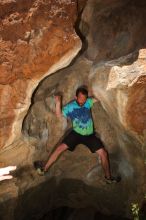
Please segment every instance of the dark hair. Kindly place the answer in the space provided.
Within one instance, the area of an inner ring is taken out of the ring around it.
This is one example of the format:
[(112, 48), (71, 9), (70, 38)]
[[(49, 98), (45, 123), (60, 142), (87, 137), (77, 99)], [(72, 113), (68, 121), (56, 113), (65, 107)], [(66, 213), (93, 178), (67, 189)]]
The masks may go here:
[(79, 87), (76, 91), (76, 96), (80, 95), (78, 94), (81, 93), (86, 96), (87, 99), (88, 95), (88, 90), (84, 87)]

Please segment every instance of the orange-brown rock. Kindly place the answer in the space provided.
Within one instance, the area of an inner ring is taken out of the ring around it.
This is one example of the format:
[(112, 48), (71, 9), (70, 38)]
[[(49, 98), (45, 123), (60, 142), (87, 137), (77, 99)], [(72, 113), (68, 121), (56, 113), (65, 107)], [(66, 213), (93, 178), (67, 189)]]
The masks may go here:
[(145, 112), (146, 106), (146, 64), (145, 60), (146, 54), (146, 49), (139, 50), (138, 56), (134, 53), (128, 55), (120, 58), (116, 60), (110, 61), (100, 65), (96, 69), (95, 66), (91, 72), (91, 79), (93, 76), (92, 85), (95, 96), (99, 97), (106, 111), (112, 119), (114, 123), (118, 124), (123, 127), (135, 137), (137, 137), (144, 145), (144, 138), (146, 127), (146, 110)]
[(141, 76), (137, 81), (132, 87), (129, 92), (129, 101), (127, 107), (127, 121), (129, 125), (130, 129), (131, 129), (143, 137), (146, 130), (146, 76)]
[(28, 2), (23, 0), (17, 1), (10, 0), (8, 1), (1, 1), (0, 6), (0, 14), (1, 18), (0, 25), (0, 101), (0, 148), (1, 148), (10, 144), (21, 135), (21, 128), (23, 119), (29, 107), (32, 93), (41, 79), (55, 71), (69, 64), (73, 58), (81, 48), (81, 43), (75, 32), (74, 27), (77, 16), (77, 2), (73, 0), (68, 0), (66, 1), (62, 0), (56, 1), (52, 0), (48, 1), (32, 0)]
[[(127, 106), (127, 111), (126, 118), (130, 128), (131, 129), (135, 132), (139, 134), (143, 139), (143, 142), (146, 134), (146, 60), (145, 62), (146, 54), (146, 50), (144, 49), (139, 51), (139, 58), (137, 62), (135, 63), (135, 67), (139, 68), (139, 72), (135, 78), (134, 82), (129, 90), (129, 95), (128, 93), (129, 99)], [(134, 73), (134, 67), (133, 69), (133, 75)]]

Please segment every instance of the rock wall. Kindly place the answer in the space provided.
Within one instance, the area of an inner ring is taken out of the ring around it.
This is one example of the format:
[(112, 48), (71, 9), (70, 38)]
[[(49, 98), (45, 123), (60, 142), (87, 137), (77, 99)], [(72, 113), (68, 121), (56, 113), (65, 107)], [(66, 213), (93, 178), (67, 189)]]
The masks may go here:
[(145, 1), (141, 1), (133, 0), (135, 1), (124, 0), (126, 1), (118, 0), (104, 0), (106, 1), (98, 0), (92, 0), (88, 2), (86, 7), (83, 12), (82, 19), (80, 26), (81, 31), (85, 37), (87, 42), (88, 46), (86, 53), (88, 59), (98, 62), (102, 60), (107, 60), (117, 58), (132, 52), (137, 49), (145, 47), (146, 29), (145, 31), (146, 8)]
[[(146, 138), (146, 61), (145, 36), (146, 32), (144, 24), (146, 11), (145, 2), (112, 0), (108, 1), (91, 0), (85, 5), (86, 1), (67, 1), (32, 1), (27, 4), (21, 1), (1, 1), (1, 7), (2, 22), (0, 28), (2, 37), (1, 42), (1, 82), (0, 86), (1, 96), (1, 147), (0, 160), (6, 165), (12, 164), (18, 166), (13, 180), (2, 182), (0, 192), (0, 218), (5, 220), (30, 219), (39, 219), (50, 210), (63, 206), (81, 209), (91, 207), (108, 215), (112, 214), (132, 218), (131, 211), (131, 203), (138, 203), (142, 207), (146, 190), (145, 178)], [(92, 111), (95, 124), (95, 129), (109, 153), (111, 164), (112, 174), (121, 174), (122, 180), (118, 185), (109, 186), (105, 184), (100, 162), (95, 154), (91, 154), (85, 146), (79, 145), (73, 153), (65, 152), (51, 168), (46, 176), (42, 177), (37, 176), (32, 164), (34, 160), (39, 159), (47, 160), (49, 154), (60, 141), (66, 130), (70, 127), (64, 119), (58, 120), (54, 113), (55, 107), (54, 94), (61, 93), (63, 97), (63, 104), (74, 98), (76, 88), (84, 83), (100, 102), (95, 104)], [(81, 42), (73, 27), (79, 23), (81, 18), (80, 27), (77, 31), (83, 42), (82, 50), (77, 54), (81, 47)], [(74, 56), (77, 57), (71, 62)], [(77, 12), (79, 16), (77, 20)]]
[(67, 1), (48, 1), (32, 0), (28, 2), (23, 0), (19, 1), (15, 1), (1, 1), (0, 6), (0, 14), (1, 18), (0, 25), (0, 49), (0, 101), (1, 108), (0, 129), (0, 148), (9, 146), (11, 144), (21, 136), (22, 123), (25, 116), (30, 105), (32, 93), (42, 79), (48, 75), (69, 64), (75, 55), (77, 54), (81, 47), (81, 42), (75, 32), (73, 27), (76, 21), (77, 15), (77, 2), (69, 0)]

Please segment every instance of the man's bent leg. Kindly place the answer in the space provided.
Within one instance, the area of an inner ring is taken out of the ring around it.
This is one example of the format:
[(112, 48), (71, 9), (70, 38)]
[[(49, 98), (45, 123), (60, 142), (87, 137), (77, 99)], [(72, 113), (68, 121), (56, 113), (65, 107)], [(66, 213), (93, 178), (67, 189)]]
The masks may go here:
[(99, 156), (101, 160), (101, 164), (103, 168), (105, 175), (106, 178), (111, 178), (111, 174), (110, 169), (109, 159), (107, 151), (103, 148), (100, 148), (100, 149), (95, 152), (99, 155)]
[(56, 149), (51, 155), (44, 168), (44, 171), (47, 171), (50, 166), (56, 161), (60, 154), (64, 152), (64, 151), (68, 149), (68, 146), (65, 144), (63, 143), (56, 148)]

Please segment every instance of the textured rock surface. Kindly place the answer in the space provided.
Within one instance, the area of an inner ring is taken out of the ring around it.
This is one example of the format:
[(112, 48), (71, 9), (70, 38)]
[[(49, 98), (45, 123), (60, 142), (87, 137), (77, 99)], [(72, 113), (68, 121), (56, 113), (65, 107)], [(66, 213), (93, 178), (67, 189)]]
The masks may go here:
[[(143, 131), (140, 136), (130, 125), (126, 119), (126, 112), (128, 104), (130, 100), (129, 92), (141, 76), (145, 76), (144, 65), (140, 66), (145, 61), (141, 55), (146, 53), (143, 49), (139, 54), (135, 53), (110, 62), (106, 62), (96, 65), (82, 57), (75, 62), (72, 66), (60, 71), (47, 79), (44, 80), (35, 92), (33, 99), (33, 103), (24, 123), (24, 132), (27, 137), (31, 136), (36, 139), (35, 148), (32, 159), (47, 158), (46, 151), (51, 152), (64, 133), (66, 128), (66, 122), (61, 120), (56, 119), (54, 112), (53, 94), (60, 92), (63, 94), (63, 104), (74, 98), (75, 89), (80, 85), (85, 84), (92, 88), (94, 95), (98, 97), (100, 102), (95, 105), (93, 109), (93, 114), (96, 130), (99, 134), (110, 154), (111, 166), (113, 174), (121, 173), (122, 178), (122, 182), (116, 186), (107, 186), (104, 181), (102, 170), (96, 155), (92, 154), (82, 145), (78, 146), (74, 153), (65, 152), (59, 160), (53, 166), (46, 177), (47, 183), (44, 183), (38, 188), (39, 192), (35, 189), (31, 195), (36, 197), (37, 194), (42, 196), (42, 201), (48, 201), (47, 207), (43, 204), (45, 210), (53, 208), (55, 198), (57, 208), (60, 204), (64, 204), (70, 207), (81, 208), (90, 206), (107, 214), (112, 214), (124, 216), (129, 216), (131, 203), (135, 201), (142, 203), (146, 187), (145, 182), (146, 174), (145, 172), (144, 157), (142, 146), (144, 147), (143, 137)], [(19, 220), (21, 213), (25, 211), (23, 207), (27, 207), (26, 216), (32, 216), (28, 209), (33, 210), (33, 213), (41, 213), (42, 207), (35, 207), (27, 203), (27, 189), (31, 187), (35, 180), (27, 181), (29, 184), (23, 185), (18, 174), (19, 187), (26, 192), (19, 201), (19, 211), (16, 215)], [(43, 195), (41, 188), (46, 189), (47, 195)], [(128, 68), (128, 75), (124, 78), (126, 73), (125, 68)], [(32, 170), (31, 172), (34, 179), (37, 178)], [(130, 75), (131, 68), (135, 74)], [(144, 99), (140, 105), (145, 105)], [(142, 75), (138, 70), (142, 68)], [(53, 199), (50, 188), (53, 190)], [(49, 190), (45, 184), (50, 186)], [(26, 178), (24, 174), (24, 183)], [(140, 189), (135, 193), (137, 188)], [(50, 205), (48, 208), (48, 202)]]
[[(119, 58), (118, 60), (102, 63), (99, 65), (94, 65), (90, 73), (90, 77), (95, 96), (98, 95), (102, 103), (107, 112), (110, 112), (110, 117), (114, 117), (111, 119), (116, 122), (120, 122), (123, 127), (129, 132), (133, 133), (133, 136), (136, 136), (144, 145), (144, 140), (146, 125), (146, 114), (145, 110), (146, 106), (146, 85), (145, 87), (146, 81), (146, 64), (145, 60), (146, 54), (146, 50), (144, 49), (139, 51), (139, 53), (134, 53), (124, 57)], [(135, 61), (133, 60), (138, 59)]]
[(136, 49), (142, 48), (146, 46), (145, 38), (146, 38), (145, 22), (146, 18), (146, 4), (144, 0), (139, 1), (133, 0), (135, 1), (124, 0), (126, 1), (118, 0), (104, 0), (106, 1), (98, 0), (92, 0), (88, 2), (82, 16), (82, 22), (80, 26), (81, 31), (86, 38), (88, 46), (86, 53), (86, 56), (90, 59), (96, 61), (96, 62), (102, 60), (107, 60), (120, 57), (134, 51)]
[(0, 134), (0, 147), (7, 146), (17, 139), (21, 136), (21, 128), (24, 117), (29, 107), (32, 93), (40, 81), (42, 79), (46, 76), (69, 64), (80, 49), (81, 43), (75, 32), (73, 27), (76, 21), (77, 11), (77, 3), (71, 0), (65, 1), (46, 1), (34, 0), (27, 2), (23, 0), (19, 1), (2, 1), (0, 4), (0, 13), (1, 17), (0, 26), (0, 49), (0, 103), (1, 107)]
[[(80, 29), (86, 37), (82, 51), (86, 49), (85, 53), (75, 59), (69, 67), (57, 71), (67, 65), (77, 53), (81, 46), (79, 39), (74, 32), (73, 26), (76, 20), (76, 9), (80, 14), (86, 1), (73, 2), (75, 1), (30, 1), (26, 4), (22, 1), (1, 1), (0, 13), (2, 17), (1, 29), (1, 83), (0, 87), (2, 119), (1, 128), (1, 147), (5, 144), (7, 148), (2, 148), (0, 155), (0, 161), (6, 166), (10, 164), (19, 166), (14, 174), (15, 178), (9, 181), (0, 182), (0, 218), (6, 220), (30, 220), (39, 219), (50, 210), (62, 206), (66, 206), (81, 209), (91, 207), (98, 211), (119, 216), (131, 216), (130, 208), (132, 203), (138, 203), (141, 208), (146, 190), (146, 174), (145, 170), (146, 146), (146, 56), (146, 49), (136, 50), (145, 45), (145, 27), (141, 33), (145, 18), (145, 2), (134, 1), (130, 6), (130, 1), (97, 1), (89, 0), (84, 12)], [(110, 186), (105, 184), (100, 162), (95, 154), (91, 154), (87, 148), (80, 144), (73, 153), (66, 151), (51, 168), (48, 174), (44, 177), (39, 177), (33, 169), (32, 162), (37, 159), (47, 160), (48, 155), (55, 147), (68, 127), (65, 119), (58, 120), (54, 113), (55, 105), (53, 95), (60, 92), (63, 97), (63, 104), (74, 98), (76, 88), (85, 83), (92, 92), (99, 98), (100, 102), (95, 104), (92, 111), (96, 130), (110, 154), (112, 174), (120, 173), (122, 180), (119, 184)], [(48, 75), (55, 71), (57, 72), (44, 79)], [(23, 16), (23, 23), (19, 23)], [(131, 50), (136, 52), (128, 54)], [(137, 6), (137, 14), (134, 13)], [(21, 130), (23, 120), (23, 132)], [(59, 3), (60, 7), (56, 8)], [(16, 31), (19, 27), (20, 31)], [(97, 32), (100, 28), (101, 32)]]

